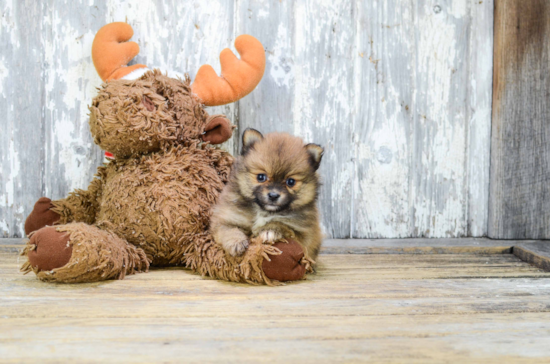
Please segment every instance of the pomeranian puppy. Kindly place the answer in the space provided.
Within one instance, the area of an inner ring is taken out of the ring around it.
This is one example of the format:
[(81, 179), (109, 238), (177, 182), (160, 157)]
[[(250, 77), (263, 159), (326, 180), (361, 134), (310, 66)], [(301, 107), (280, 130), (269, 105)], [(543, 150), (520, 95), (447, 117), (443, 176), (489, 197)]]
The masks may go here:
[(216, 243), (222, 246), (226, 252), (233, 256), (240, 256), (247, 250), (250, 237), (259, 237), (264, 243), (271, 244), (286, 238), (293, 238), (303, 246), (305, 255), (312, 259), (317, 257), (322, 241), (322, 237), (316, 203), (320, 184), (318, 170), (323, 153), (323, 148), (315, 144), (304, 144), (302, 139), (283, 133), (271, 133), (264, 136), (258, 131), (250, 128), (243, 133), (242, 153), (235, 162), (229, 180), (213, 210), (210, 230)]

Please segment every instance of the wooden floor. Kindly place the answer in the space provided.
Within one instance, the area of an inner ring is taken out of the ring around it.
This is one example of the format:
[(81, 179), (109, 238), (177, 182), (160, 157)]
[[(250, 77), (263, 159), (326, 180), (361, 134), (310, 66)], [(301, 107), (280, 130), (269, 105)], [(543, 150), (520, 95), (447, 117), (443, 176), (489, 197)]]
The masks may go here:
[(512, 254), (399, 254), (329, 254), (321, 256), (319, 272), (306, 281), (279, 287), (257, 287), (220, 282), (202, 278), (180, 269), (165, 269), (129, 277), (124, 280), (92, 284), (58, 285), (39, 282), (33, 275), (20, 275), (17, 252), (21, 245), (0, 244), (0, 361), (76, 361), (165, 362), (355, 362), (364, 361), (387, 362), (497, 362), (550, 362), (550, 275), (520, 260)]

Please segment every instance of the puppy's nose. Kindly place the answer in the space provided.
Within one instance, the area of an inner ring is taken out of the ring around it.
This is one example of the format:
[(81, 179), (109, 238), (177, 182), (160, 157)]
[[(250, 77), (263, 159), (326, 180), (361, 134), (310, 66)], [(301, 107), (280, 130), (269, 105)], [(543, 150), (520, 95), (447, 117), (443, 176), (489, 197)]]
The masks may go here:
[(274, 202), (275, 201), (280, 197), (280, 194), (275, 192), (269, 192), (268, 195), (269, 200)]

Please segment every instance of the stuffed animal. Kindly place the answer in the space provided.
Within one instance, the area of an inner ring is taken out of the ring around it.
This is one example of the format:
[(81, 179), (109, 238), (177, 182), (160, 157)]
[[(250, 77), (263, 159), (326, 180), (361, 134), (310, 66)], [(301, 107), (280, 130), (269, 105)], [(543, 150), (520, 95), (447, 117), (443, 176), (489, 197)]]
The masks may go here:
[(232, 125), (223, 115), (208, 115), (204, 107), (234, 102), (250, 93), (260, 81), (265, 69), (265, 54), (262, 44), (252, 36), (242, 35), (235, 40), (235, 47), (241, 56), (239, 60), (228, 48), (221, 52), (222, 77), (218, 77), (212, 67), (205, 65), (200, 68), (192, 85), (188, 76), (183, 79), (175, 79), (140, 64), (127, 66), (128, 62), (139, 53), (139, 45), (127, 41), (134, 35), (130, 25), (118, 22), (106, 25), (97, 32), (92, 48), (92, 57), (98, 74), (105, 82), (91, 103), (89, 124), (95, 143), (109, 153), (110, 160), (100, 168), (88, 189), (71, 192), (67, 198), (54, 201), (44, 197), (39, 199), (25, 223), (25, 230), (30, 239), (22, 254), (29, 258), (20, 269), (26, 273), (32, 271), (44, 282), (89, 282), (123, 278), (127, 275), (147, 271), (149, 267), (181, 266), (189, 268), (203, 275), (223, 280), (256, 284), (275, 284), (279, 281), (302, 279), (311, 266), (300, 245), (296, 241), (279, 242), (273, 245), (263, 244), (252, 236), (250, 246), (243, 256), (235, 258), (225, 254), (224, 250), (213, 241), (208, 231), (210, 211), (227, 180), (233, 159), (230, 154), (211, 145), (222, 143), (232, 136)]

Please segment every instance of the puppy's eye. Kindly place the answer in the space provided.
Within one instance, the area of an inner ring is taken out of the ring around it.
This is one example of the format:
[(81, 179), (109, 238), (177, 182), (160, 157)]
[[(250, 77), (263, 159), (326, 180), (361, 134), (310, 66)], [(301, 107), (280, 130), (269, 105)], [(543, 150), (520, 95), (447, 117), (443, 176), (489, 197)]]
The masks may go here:
[(286, 181), (286, 183), (289, 187), (293, 187), (295, 185), (296, 181), (292, 178), (288, 178)]
[(262, 183), (266, 181), (267, 180), (267, 176), (264, 174), (258, 174), (257, 177), (257, 181)]

